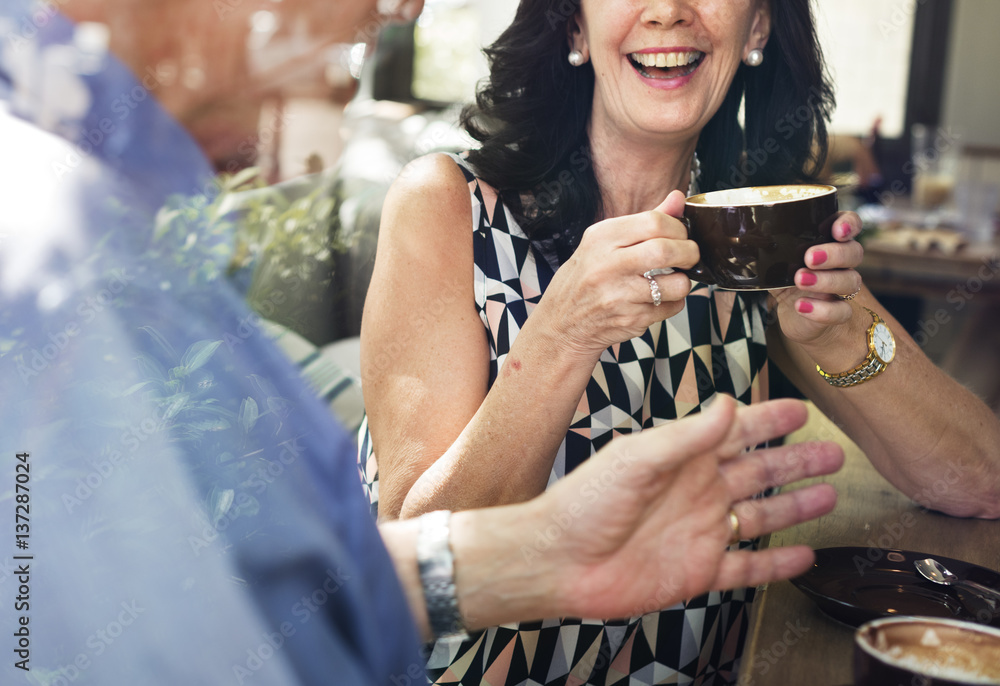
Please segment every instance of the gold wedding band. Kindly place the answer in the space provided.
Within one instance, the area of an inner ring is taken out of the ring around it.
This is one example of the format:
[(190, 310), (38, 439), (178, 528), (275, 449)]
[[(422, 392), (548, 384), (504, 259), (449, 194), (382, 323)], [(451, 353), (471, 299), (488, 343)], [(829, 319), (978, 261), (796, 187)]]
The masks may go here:
[(729, 542), (729, 546), (741, 541), (740, 523), (737, 515), (734, 509), (730, 508), (728, 515), (729, 523), (731, 530), (731, 534)]
[(839, 297), (844, 300), (847, 301), (853, 300), (861, 291), (861, 286), (859, 286), (858, 289), (849, 295), (840, 295)]

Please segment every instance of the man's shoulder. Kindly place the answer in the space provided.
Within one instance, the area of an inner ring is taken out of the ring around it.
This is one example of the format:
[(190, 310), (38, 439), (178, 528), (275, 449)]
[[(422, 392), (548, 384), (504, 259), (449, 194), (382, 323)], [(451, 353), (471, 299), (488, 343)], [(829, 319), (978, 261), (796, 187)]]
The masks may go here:
[(0, 278), (6, 287), (5, 293), (33, 287), (42, 288), (57, 275), (47, 273), (52, 255), (59, 253), (72, 259), (85, 257), (87, 242), (83, 236), (78, 209), (82, 200), (88, 196), (87, 188), (99, 186), (103, 171), (96, 161), (84, 158), (74, 146), (66, 140), (0, 109), (0, 150), (5, 151), (0, 163), (0, 195), (3, 199), (0, 215)]

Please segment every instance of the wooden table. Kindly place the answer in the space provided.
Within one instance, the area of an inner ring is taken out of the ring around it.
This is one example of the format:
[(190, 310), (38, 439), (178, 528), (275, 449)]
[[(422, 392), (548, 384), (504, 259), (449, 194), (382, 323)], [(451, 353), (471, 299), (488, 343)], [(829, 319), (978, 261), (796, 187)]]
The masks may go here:
[(946, 298), (951, 295), (952, 300), (970, 301), (981, 294), (991, 298), (1000, 298), (1000, 244), (970, 244), (950, 256), (937, 250), (920, 251), (888, 244), (877, 237), (866, 242), (863, 261), (858, 270), (867, 286), (874, 291), (893, 294), (916, 295), (933, 298)]
[[(835, 440), (845, 448), (846, 466), (835, 475), (805, 482), (825, 481), (834, 485), (840, 494), (836, 510), (825, 517), (772, 535), (767, 545), (809, 544), (813, 549), (838, 546), (868, 546), (919, 551), (954, 558), (1000, 570), (1000, 521), (958, 519), (922, 510), (894, 488), (876, 472), (859, 448), (811, 404), (809, 423), (789, 440)], [(740, 674), (739, 686), (838, 686), (852, 683), (852, 651), (853, 629), (830, 619), (788, 581), (774, 583), (760, 589), (750, 615), (750, 631)]]

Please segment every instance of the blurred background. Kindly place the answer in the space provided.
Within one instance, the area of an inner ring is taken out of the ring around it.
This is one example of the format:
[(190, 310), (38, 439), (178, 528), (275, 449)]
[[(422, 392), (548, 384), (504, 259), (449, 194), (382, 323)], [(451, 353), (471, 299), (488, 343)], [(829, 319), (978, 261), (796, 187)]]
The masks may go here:
[[(813, 0), (821, 38), (839, 103), (831, 125), (832, 147), (824, 178), (839, 187), (842, 207), (859, 211), (866, 224), (864, 279), (934, 361), (1000, 409), (1000, 283), (996, 233), (1000, 180), (1000, 80), (996, 75), (1000, 46), (994, 35), (1000, 21), (998, 0)], [(330, 267), (299, 306), (286, 308), (274, 318), (316, 344), (354, 346), (374, 254), (380, 206), (386, 190), (407, 160), (433, 151), (466, 149), (471, 143), (456, 125), (458, 111), (472, 96), (487, 67), (481, 51), (511, 22), (516, 0), (428, 0), (422, 15), (412, 24), (381, 27), (328, 51), (323, 71), (306, 73), (263, 111), (255, 164), (292, 200), (309, 196), (318, 183), (335, 201), (329, 228), (333, 249), (324, 256)], [(257, 277), (257, 298), (267, 298), (270, 275)], [(794, 389), (777, 387), (775, 393), (794, 394)]]

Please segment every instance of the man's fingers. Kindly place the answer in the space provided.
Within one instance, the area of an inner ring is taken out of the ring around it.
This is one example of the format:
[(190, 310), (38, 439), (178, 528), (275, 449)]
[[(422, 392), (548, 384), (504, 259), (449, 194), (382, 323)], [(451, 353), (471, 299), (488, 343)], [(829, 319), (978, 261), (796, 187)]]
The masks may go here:
[(809, 569), (815, 558), (813, 551), (808, 546), (789, 546), (755, 552), (747, 550), (726, 553), (720, 565), (719, 573), (713, 585), (716, 590), (744, 587), (753, 587), (763, 584), (798, 576)]
[(745, 449), (787, 434), (803, 426), (807, 420), (808, 412), (806, 405), (801, 401), (793, 399), (781, 399), (740, 408), (735, 423), (720, 447), (722, 456), (735, 456)]
[(760, 450), (741, 455), (720, 465), (720, 470), (729, 487), (730, 493), (734, 501), (739, 501), (773, 487), (786, 485), (802, 479), (831, 474), (839, 470), (844, 463), (844, 451), (838, 444), (831, 442), (809, 442), (775, 448)]
[(829, 513), (836, 506), (837, 494), (830, 484), (817, 484), (812, 486), (771, 497), (747, 500), (734, 504), (733, 508), (739, 520), (741, 537), (745, 539), (757, 538), (762, 535), (787, 528)]
[(674, 469), (684, 462), (717, 450), (720, 440), (729, 434), (736, 414), (736, 401), (729, 396), (719, 396), (704, 412), (684, 418), (676, 422), (640, 432), (611, 443), (609, 452), (623, 458), (628, 462), (641, 461), (649, 464), (657, 471)]

